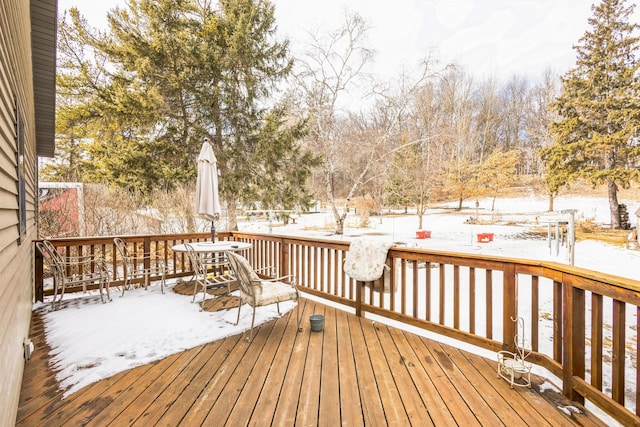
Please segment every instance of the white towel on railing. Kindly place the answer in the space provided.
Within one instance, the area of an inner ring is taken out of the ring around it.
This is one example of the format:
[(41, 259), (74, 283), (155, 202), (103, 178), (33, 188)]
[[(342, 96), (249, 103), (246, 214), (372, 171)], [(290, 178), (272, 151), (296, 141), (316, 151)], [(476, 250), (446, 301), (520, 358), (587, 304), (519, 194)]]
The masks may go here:
[(349, 249), (346, 253), (344, 264), (344, 269), (345, 273), (355, 280), (362, 281), (373, 281), (379, 279), (382, 275), (386, 266), (387, 251), (393, 246), (392, 242), (363, 238), (359, 238), (351, 242)]

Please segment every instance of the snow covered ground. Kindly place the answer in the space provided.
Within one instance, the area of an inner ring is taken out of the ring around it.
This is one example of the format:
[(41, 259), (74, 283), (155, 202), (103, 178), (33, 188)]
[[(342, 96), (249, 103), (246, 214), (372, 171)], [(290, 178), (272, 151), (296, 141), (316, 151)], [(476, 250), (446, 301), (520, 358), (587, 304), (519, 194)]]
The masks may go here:
[[(332, 227), (333, 219), (331, 213), (326, 212), (303, 215), (293, 224), (272, 223), (271, 228), (267, 220), (251, 221), (240, 224), (241, 230), (278, 234), (336, 239), (348, 241), (359, 236), (391, 240), (407, 246), (438, 250), (552, 261), (568, 264), (568, 254), (565, 246), (560, 246), (557, 251), (554, 241), (550, 247), (545, 235), (548, 222), (568, 219), (568, 214), (561, 214), (565, 210), (576, 210), (575, 217), (576, 222), (588, 219), (600, 224), (608, 224), (610, 216), (608, 202), (606, 198), (572, 197), (556, 197), (553, 213), (546, 212), (548, 201), (538, 197), (496, 199), (494, 212), (491, 211), (491, 199), (480, 200), (478, 209), (474, 207), (465, 207), (457, 212), (453, 203), (429, 210), (423, 218), (423, 229), (431, 231), (431, 239), (415, 239), (419, 221), (416, 215), (393, 215), (371, 216), (367, 227), (360, 227), (361, 217), (349, 214), (344, 236), (334, 236)], [(640, 280), (640, 251), (627, 250), (623, 245), (614, 245), (595, 240), (577, 241), (574, 252), (574, 265), (633, 279)], [(631, 226), (636, 226), (635, 212), (640, 206), (640, 201), (625, 201), (630, 215)], [(494, 233), (494, 241), (490, 243), (477, 243), (477, 233)], [(477, 218), (479, 222), (496, 224), (471, 224), (466, 221), (471, 217)], [(531, 235), (534, 228), (543, 230), (543, 235)]]

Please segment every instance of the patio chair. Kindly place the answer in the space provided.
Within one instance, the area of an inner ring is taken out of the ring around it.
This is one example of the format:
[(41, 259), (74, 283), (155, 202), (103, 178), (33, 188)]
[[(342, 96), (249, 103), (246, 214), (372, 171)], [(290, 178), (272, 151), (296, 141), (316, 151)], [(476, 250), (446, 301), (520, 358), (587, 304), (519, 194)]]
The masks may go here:
[(141, 279), (145, 287), (145, 291), (148, 288), (151, 276), (160, 276), (161, 293), (164, 294), (164, 288), (167, 270), (163, 259), (159, 254), (145, 253), (130, 253), (126, 244), (121, 238), (115, 237), (114, 243), (119, 254), (122, 260), (123, 270), (123, 278), (122, 297), (126, 290), (135, 287), (136, 283)]
[(45, 264), (53, 276), (53, 283), (54, 293), (52, 303), (52, 309), (56, 310), (56, 302), (58, 300), (58, 308), (63, 298), (66, 288), (71, 288), (82, 287), (83, 292), (87, 292), (87, 285), (93, 284), (97, 284), (100, 294), (101, 302), (105, 303), (103, 292), (106, 290), (107, 299), (111, 301), (109, 286), (110, 282), (110, 276), (105, 259), (97, 255), (75, 256), (62, 256), (50, 241), (46, 240), (35, 243), (42, 256)]
[(194, 270), (194, 289), (192, 302), (195, 302), (195, 298), (201, 288), (202, 292), (202, 303), (199, 311), (203, 311), (208, 289), (226, 287), (227, 293), (231, 293), (231, 285), (236, 282), (236, 278), (232, 273), (229, 267), (229, 263), (224, 253), (216, 253), (209, 256), (196, 252), (192, 245), (186, 243), (185, 246), (187, 250), (188, 257)]
[[(273, 278), (261, 278), (258, 274), (251, 266), (246, 258), (234, 252), (226, 252), (229, 263), (237, 278), (239, 283), (241, 300), (238, 310), (238, 314), (236, 325), (239, 323), (241, 306), (246, 303), (253, 307), (253, 312), (249, 340), (251, 340), (255, 321), (255, 317), (256, 307), (270, 305), (274, 303), (277, 305), (278, 314), (280, 315), (279, 303), (290, 300), (295, 301), (299, 301), (299, 292), (295, 283), (295, 277), (291, 275)], [(300, 321), (299, 302), (296, 309), (297, 311), (297, 323), (298, 331), (302, 330), (300, 326)]]

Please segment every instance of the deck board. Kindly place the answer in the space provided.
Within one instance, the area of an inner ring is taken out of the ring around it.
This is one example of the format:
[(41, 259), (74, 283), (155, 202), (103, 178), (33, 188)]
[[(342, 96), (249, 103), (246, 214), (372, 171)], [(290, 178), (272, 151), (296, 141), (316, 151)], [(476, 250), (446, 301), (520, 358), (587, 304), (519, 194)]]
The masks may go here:
[[(297, 333), (295, 309), (281, 318), (256, 327), (251, 343), (246, 338), (248, 334), (234, 336), (196, 347), (155, 362), (126, 371), (90, 385), (63, 399), (49, 360), (41, 315), (34, 313), (30, 334), (38, 350), (26, 365), (17, 422), (17, 426), (102, 425), (157, 425), (161, 426), (222, 425), (453, 425), (579, 425), (604, 426), (602, 422), (589, 413), (566, 415), (556, 407), (570, 404), (583, 409), (552, 390), (539, 391), (542, 380), (536, 376), (533, 389), (512, 388), (496, 374), (496, 362), (381, 323), (372, 321), (308, 299), (301, 299), (300, 305), (304, 331)], [(307, 319), (312, 313), (325, 314), (325, 330), (311, 333)]]
[(289, 316), (285, 316), (284, 319), (288, 319), (283, 335), (277, 346), (274, 358), (274, 362), (270, 367), (252, 413), (249, 424), (255, 426), (270, 425), (282, 390), (285, 375), (289, 366), (292, 353), (290, 350), (293, 346), (296, 338), (299, 334), (297, 334), (293, 326), (295, 319), (293, 315)]
[[(221, 342), (217, 340), (216, 345), (207, 345), (199, 347), (201, 350), (192, 358), (187, 366), (175, 375), (175, 379), (161, 391), (156, 388), (155, 392), (145, 391), (150, 400), (143, 406), (136, 401), (135, 407), (141, 411), (139, 415), (132, 424), (143, 425), (157, 425), (162, 417), (165, 413), (166, 409), (174, 405), (187, 388), (196, 375), (204, 368), (219, 348)], [(188, 411), (188, 406), (184, 411)], [(178, 412), (177, 408), (173, 409)]]
[(351, 316), (347, 316), (354, 350), (353, 357), (356, 363), (356, 369), (360, 391), (360, 397), (363, 410), (363, 416), (365, 424), (370, 425), (374, 425), (376, 421), (385, 419), (384, 410), (370, 358), (367, 350), (367, 346), (362, 328), (362, 323), (356, 318)]
[[(274, 358), (286, 328), (288, 317), (283, 317), (274, 322), (274, 327), (265, 342), (248, 378), (243, 384), (239, 384), (242, 388), (240, 393), (227, 420), (227, 424), (232, 425), (246, 425), (251, 417), (257, 401), (262, 390), (268, 374), (270, 366), (274, 365)], [(238, 376), (239, 381), (243, 380), (242, 376)]]
[(398, 350), (401, 354), (402, 359), (411, 378), (418, 395), (422, 398), (431, 419), (439, 425), (455, 425), (456, 421), (451, 413), (448, 409), (446, 403), (426, 371), (414, 349), (410, 344), (406, 337), (400, 330), (393, 328), (388, 328)]
[(400, 397), (400, 401), (403, 403), (406, 414), (412, 425), (418, 425), (423, 426), (434, 425), (427, 408), (420, 395), (416, 391), (411, 374), (407, 371), (404, 353), (397, 347), (390, 333), (391, 328), (378, 324), (377, 329), (381, 347), (385, 355), (389, 369)]
[[(301, 334), (296, 332), (291, 343), (289, 363), (283, 377), (277, 401), (272, 420), (272, 424), (281, 426), (294, 425), (303, 378), (304, 367), (309, 346), (310, 333)], [(306, 319), (313, 311), (312, 302), (306, 301), (302, 316)], [(289, 326), (289, 330), (294, 329)], [(304, 329), (308, 332), (308, 327)]]
[(339, 372), (338, 376), (340, 395), (340, 406), (342, 410), (342, 417), (343, 425), (349, 426), (363, 424), (363, 416), (362, 405), (360, 397), (360, 391), (354, 356), (354, 349), (347, 319), (347, 314), (341, 310), (336, 312), (337, 335), (340, 340), (337, 357), (340, 362), (338, 366)]
[(337, 319), (335, 310), (325, 310), (325, 327), (323, 333), (315, 332), (314, 333), (322, 336), (323, 342), (320, 383), (321, 390), (320, 394), (319, 421), (319, 425), (336, 426), (341, 425), (340, 400), (340, 392), (339, 375), (340, 371), (338, 363), (338, 346), (342, 344), (338, 342), (340, 337), (337, 332)]
[[(297, 410), (295, 416), (295, 425), (318, 425), (319, 401), (325, 398), (320, 393), (320, 377), (322, 370), (322, 356), (323, 334), (309, 332), (310, 337), (309, 339), (307, 355), (305, 359), (304, 368), (302, 374), (302, 382), (299, 394)], [(323, 310), (319, 310), (315, 308), (312, 314), (325, 314)], [(331, 328), (326, 323), (324, 328)]]
[(436, 361), (428, 349), (428, 342), (415, 335), (407, 336), (409, 343), (419, 357), (420, 362), (426, 375), (432, 382), (437, 393), (446, 406), (446, 409), (454, 419), (456, 424), (467, 426), (479, 426), (480, 424), (463, 398), (455, 384), (450, 379), (446, 374), (443, 368)]

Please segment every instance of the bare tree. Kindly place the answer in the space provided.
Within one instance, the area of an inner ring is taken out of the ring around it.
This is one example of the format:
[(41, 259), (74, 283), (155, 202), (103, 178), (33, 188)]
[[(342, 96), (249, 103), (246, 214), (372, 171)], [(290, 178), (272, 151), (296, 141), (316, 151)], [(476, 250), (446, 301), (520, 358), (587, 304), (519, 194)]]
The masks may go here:
[(338, 208), (338, 194), (336, 190), (336, 182), (341, 176), (340, 160), (345, 155), (343, 142), (345, 115), (341, 111), (339, 101), (350, 91), (356, 91), (358, 85), (368, 78), (363, 68), (371, 61), (374, 52), (366, 46), (366, 36), (369, 26), (359, 15), (346, 12), (344, 26), (325, 35), (311, 34), (311, 41), (308, 51), (299, 63), (299, 68), (295, 71), (297, 96), (292, 97), (298, 104), (302, 114), (307, 114), (310, 128), (308, 140), (313, 150), (322, 157), (321, 179), (325, 189), (325, 195), (332, 209), (336, 222), (336, 234), (342, 234), (344, 221), (349, 207), (350, 192), (346, 196), (347, 201), (341, 213)]
[(139, 194), (134, 192), (120, 189), (109, 189), (102, 185), (85, 185), (84, 207), (87, 226), (87, 235), (99, 236), (133, 234), (144, 232), (159, 232), (159, 226), (154, 229), (152, 224), (146, 219), (142, 211), (143, 205)]
[[(540, 150), (554, 144), (549, 132), (550, 126), (555, 121), (559, 120), (559, 116), (550, 106), (560, 93), (560, 80), (556, 74), (547, 69), (543, 74), (540, 81), (531, 90), (529, 99), (526, 124), (525, 125), (526, 133), (529, 137), (529, 144), (522, 154), (523, 160), (529, 166), (524, 172), (540, 176), (544, 175), (544, 166), (540, 157)], [(543, 183), (549, 200), (548, 211), (553, 211), (554, 199), (561, 187), (567, 183), (550, 176), (544, 176)]]
[[(151, 206), (152, 206), (156, 215), (163, 225), (163, 231), (169, 233), (191, 233), (209, 231), (211, 224), (210, 220), (196, 222), (195, 203), (195, 183), (189, 184), (181, 184), (176, 186), (170, 190), (158, 190), (154, 192)], [(216, 223), (216, 229), (222, 229)]]
[[(345, 113), (339, 101), (341, 97), (362, 90), (362, 85), (371, 80), (364, 70), (372, 57), (372, 52), (366, 45), (366, 34), (369, 28), (360, 16), (347, 14), (344, 25), (337, 31), (329, 33), (327, 37), (314, 36), (308, 52), (301, 62), (301, 71), (297, 73), (300, 107), (308, 114), (310, 126), (309, 142), (323, 159), (320, 175), (325, 189), (325, 196), (331, 208), (336, 224), (335, 234), (343, 234), (346, 216), (353, 198), (373, 182), (381, 182), (392, 160), (392, 156), (414, 131), (407, 124), (411, 116), (416, 92), (424, 82), (432, 76), (430, 58), (423, 60), (416, 78), (409, 73), (402, 73), (397, 80), (384, 85), (379, 84), (364, 92), (373, 100), (368, 110), (360, 108), (360, 113)], [(421, 142), (418, 138), (410, 144)]]
[(521, 148), (523, 130), (525, 122), (525, 118), (529, 84), (527, 79), (513, 75), (503, 88), (502, 93), (503, 109), (502, 107), (503, 122), (503, 147), (500, 148), (504, 151), (508, 151)]
[(478, 144), (478, 159), (481, 164), (486, 158), (499, 147), (499, 131), (501, 123), (501, 112), (500, 97), (498, 93), (498, 88), (495, 79), (491, 77), (481, 83), (477, 91), (477, 130), (479, 139)]
[(500, 191), (509, 186), (514, 184), (516, 180), (517, 167), (519, 163), (520, 152), (516, 150), (505, 152), (496, 151), (485, 160), (478, 169), (478, 181), (480, 189), (488, 194), (492, 197), (492, 201), (491, 210), (493, 211), (495, 207), (495, 201), (497, 196)]

